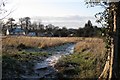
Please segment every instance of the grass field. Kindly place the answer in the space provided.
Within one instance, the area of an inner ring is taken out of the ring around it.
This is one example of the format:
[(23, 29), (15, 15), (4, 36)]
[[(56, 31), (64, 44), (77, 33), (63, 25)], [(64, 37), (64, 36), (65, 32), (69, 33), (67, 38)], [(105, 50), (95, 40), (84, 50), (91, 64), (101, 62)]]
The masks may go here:
[(57, 46), (67, 43), (69, 43), (73, 42), (71, 43), (75, 42), (75, 43), (80, 41), (84, 39), (83, 38), (71, 37), (61, 37), (63, 38), (57, 37), (33, 37), (19, 36), (20, 37), (14, 36), (6, 36), (8, 37), (3, 37), (2, 40), (2, 50), (5, 54), (6, 52), (12, 54), (16, 53), (16, 48), (27, 48), (31, 47), (44, 48), (48, 47)]
[[(18, 36), (20, 37), (14, 36), (7, 36), (6, 38), (6, 36), (2, 38), (2, 54), (3, 62), (2, 60), (3, 75), (4, 79), (5, 77), (10, 78), (18, 77), (22, 74), (26, 72), (24, 71), (27, 71), (32, 74), (33, 71), (32, 70), (33, 65), (37, 62), (39, 62), (43, 60), (47, 57), (51, 55), (47, 53), (35, 52), (26, 52), (22, 51), (22, 49), (27, 48), (33, 47), (34, 48), (46, 48), (54, 46), (58, 46), (66, 43), (77, 42), (81, 40), (82, 40), (82, 38), (78, 38), (70, 37), (72, 38), (66, 37), (67, 38), (63, 37), (65, 38), (54, 37), (50, 38), (52, 37), (34, 37)], [(25, 66), (27, 67), (24, 67)]]
[[(57, 68), (59, 73), (58, 75), (62, 75), (62, 76), (65, 80), (65, 78), (63, 75), (67, 75), (69, 78), (72, 74), (72, 77), (91, 78), (95, 78), (99, 76), (102, 71), (103, 67), (104, 66), (106, 57), (105, 52), (105, 44), (102, 39), (98, 38), (92, 38), (74, 37), (32, 37), (18, 36), (20, 37), (12, 36), (2, 37), (2, 45), (3, 63), (3, 72), (4, 76), (9, 76), (10, 78), (13, 74), (17, 74), (16, 75), (12, 77), (20, 77), (18, 76), (22, 73), (24, 73), (25, 69), (31, 69), (30, 72), (31, 74), (32, 70), (31, 67), (34, 65), (30, 62), (34, 63), (34, 60), (38, 61), (41, 59), (38, 57), (46, 57), (50, 55), (47, 53), (32, 53), (22, 52), (17, 49), (22, 48), (27, 48), (31, 47), (44, 48), (54, 46), (58, 46), (67, 43), (76, 43), (74, 51), (74, 54), (69, 55), (61, 58), (60, 60), (55, 67)], [(24, 69), (23, 65), (24, 65), (28, 66), (25, 68)], [(13, 70), (13, 73), (9, 73), (12, 72)], [(8, 67), (9, 65), (9, 69)]]
[(23, 36), (17, 37), (13, 36), (9, 37), (11, 36), (7, 37), (4, 37), (2, 40), (3, 46), (17, 46), (22, 43), (23, 44), (30, 47), (40, 47), (41, 48), (54, 46), (66, 43), (73, 42), (77, 42), (81, 40), (82, 40), (82, 38), (72, 37), (61, 37), (63, 38), (57, 37), (27, 37)]
[(79, 42), (76, 44), (74, 54), (69, 55), (64, 57), (59, 60), (58, 64), (56, 64), (56, 68), (58, 69), (60, 77), (62, 77), (64, 79), (73, 80), (77, 80), (78, 78), (83, 79), (87, 78), (91, 79), (95, 78), (93, 79), (97, 79), (101, 73), (103, 69), (106, 59), (105, 50), (105, 44), (102, 39), (96, 38), (85, 38), (84, 40)]

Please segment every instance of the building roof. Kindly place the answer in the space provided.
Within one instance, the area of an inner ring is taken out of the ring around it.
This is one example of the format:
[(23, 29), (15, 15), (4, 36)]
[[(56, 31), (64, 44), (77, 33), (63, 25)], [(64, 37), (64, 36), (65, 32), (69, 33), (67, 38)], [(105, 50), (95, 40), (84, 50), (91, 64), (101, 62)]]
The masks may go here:
[(13, 32), (26, 32), (24, 30), (19, 27), (15, 27), (17, 28), (14, 28), (8, 31)]

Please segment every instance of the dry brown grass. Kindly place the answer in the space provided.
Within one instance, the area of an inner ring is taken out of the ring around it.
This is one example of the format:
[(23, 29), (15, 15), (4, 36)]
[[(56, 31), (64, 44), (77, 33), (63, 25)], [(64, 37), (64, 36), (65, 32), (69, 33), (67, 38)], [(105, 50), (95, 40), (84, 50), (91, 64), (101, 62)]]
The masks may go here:
[[(95, 66), (94, 70), (95, 69), (94, 71), (93, 69), (93, 73), (98, 75), (99, 76), (102, 72), (103, 68), (105, 64), (105, 62), (107, 58), (105, 44), (106, 43), (102, 40), (104, 39), (96, 38), (85, 38), (84, 40), (77, 43), (75, 47), (75, 52), (81, 54), (79, 55), (84, 55), (84, 53), (88, 53), (90, 56), (89, 57), (94, 60)], [(96, 74), (95, 72), (96, 70)]]
[(100, 51), (100, 52), (98, 53), (103, 53), (101, 52), (102, 50), (103, 52), (104, 48), (105, 45), (102, 39), (98, 38), (91, 38), (75, 37), (34, 37), (18, 36), (19, 37), (15, 36), (6, 36), (8, 37), (3, 37), (2, 40), (2, 44), (3, 48), (5, 46), (13, 46), (15, 47), (21, 44), (21, 43), (25, 45), (26, 46), (33, 47), (37, 47), (41, 48), (54, 46), (59, 45), (66, 43), (76, 42), (74, 43), (78, 42), (75, 47), (75, 52), (79, 52), (85, 49), (91, 49), (95, 52), (96, 51)]
[[(7, 53), (13, 53), (11, 54), (17, 53), (16, 49), (11, 49), (14, 48), (20, 45), (21, 43), (25, 45), (26, 46), (33, 47), (37, 47), (42, 48), (54, 46), (59, 45), (66, 43), (70, 43), (73, 42), (78, 43), (75, 46), (75, 52), (74, 54), (67, 57), (68, 58), (63, 59), (62, 64), (65, 63), (70, 62), (70, 61), (74, 63), (81, 64), (79, 65), (75, 68), (75, 72), (76, 72), (76, 70), (79, 74), (79, 70), (77, 71), (78, 68), (79, 67), (81, 71), (80, 77), (82, 76), (83, 78), (88, 77), (94, 77), (99, 76), (103, 69), (101, 68), (104, 66), (105, 60), (104, 61), (105, 57), (105, 44), (103, 40), (99, 38), (86, 38), (80, 37), (82, 38), (78, 37), (34, 37), (18, 36), (19, 37), (15, 36), (6, 36), (8, 37), (3, 37), (2, 40), (2, 47), (6, 49), (3, 49), (9, 52)], [(9, 49), (10, 51), (10, 52), (8, 51)]]
[(54, 46), (66, 43), (73, 42), (77, 42), (81, 40), (82, 40), (82, 38), (72, 37), (61, 37), (63, 38), (57, 37), (29, 37), (21, 36), (17, 37), (13, 36), (10, 36), (2, 38), (2, 45), (5, 46), (17, 46), (22, 43), (23, 44), (30, 47), (38, 47), (42, 48), (47, 47)]
[[(104, 39), (96, 38), (84, 38), (82, 41), (78, 42), (75, 46), (75, 50), (74, 54), (69, 55), (62, 58), (59, 62), (60, 63), (57, 63), (56, 67), (61, 75), (63, 76), (63, 80), (64, 80), (64, 75), (67, 75), (68, 79), (70, 75), (70, 78), (72, 74), (73, 80), (77, 80), (73, 78), (77, 78), (76, 77), (77, 76), (79, 78), (89, 78), (93, 79), (94, 78), (98, 78), (101, 73), (102, 73), (104, 65), (106, 60), (105, 61), (106, 57), (105, 50), (106, 50), (105, 48), (105, 44), (103, 40)], [(72, 72), (70, 72), (71, 70), (70, 66), (71, 67), (72, 65)], [(75, 77), (73, 76), (75, 75)]]
[(75, 52), (81, 52), (86, 50), (90, 50), (90, 52), (97, 54), (97, 53), (99, 54), (103, 54), (105, 49), (105, 47), (104, 49), (105, 45), (103, 41), (103, 39), (97, 38), (91, 38), (75, 37), (34, 37), (18, 36), (19, 37), (15, 36), (5, 36), (7, 37), (3, 37), (2, 40), (2, 47), (5, 48), (9, 48), (7, 47), (12, 46), (12, 49), (14, 46), (14, 48), (20, 45), (20, 44), (24, 44), (25, 46), (32, 47), (37, 47), (42, 48), (54, 46), (59, 45), (66, 43), (70, 43), (73, 42), (77, 43), (75, 47)]
[(75, 52), (82, 52), (87, 51), (91, 52), (95, 54), (104, 54), (105, 50), (105, 44), (103, 40), (104, 39), (96, 38), (85, 38), (85, 39), (77, 43), (75, 47)]

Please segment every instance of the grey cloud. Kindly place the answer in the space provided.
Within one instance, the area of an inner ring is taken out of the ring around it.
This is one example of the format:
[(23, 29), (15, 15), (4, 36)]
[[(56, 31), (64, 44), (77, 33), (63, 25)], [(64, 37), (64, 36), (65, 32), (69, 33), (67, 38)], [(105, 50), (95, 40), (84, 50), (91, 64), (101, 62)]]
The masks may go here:
[[(41, 19), (43, 24), (45, 25), (49, 24), (53, 24), (53, 25), (62, 27), (65, 26), (68, 28), (75, 28), (84, 27), (85, 23), (89, 20), (91, 20), (93, 24), (94, 25), (98, 25), (98, 24), (94, 22), (97, 20), (93, 17), (95, 16), (82, 16), (74, 15), (76, 16), (72, 16), (60, 17), (35, 17), (31, 18), (34, 20), (38, 20)], [(100, 26), (101, 25), (99, 25), (99, 26)]]

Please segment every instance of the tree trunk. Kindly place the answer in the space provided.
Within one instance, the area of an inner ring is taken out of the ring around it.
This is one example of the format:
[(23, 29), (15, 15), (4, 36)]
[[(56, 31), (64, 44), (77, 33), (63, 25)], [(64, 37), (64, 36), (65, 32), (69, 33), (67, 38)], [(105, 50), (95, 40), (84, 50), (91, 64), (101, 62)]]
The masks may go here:
[(120, 2), (118, 3), (117, 16), (117, 39), (118, 37), (117, 42), (117, 50), (118, 54), (117, 52), (118, 56), (118, 76), (120, 80)]
[[(119, 68), (120, 64), (120, 2), (117, 2), (116, 5), (117, 8), (116, 13), (116, 20), (114, 20), (114, 34), (115, 32), (114, 41), (114, 54), (113, 67), (113, 78), (118, 78), (120, 77), (120, 73), (119, 75), (120, 71), (120, 66)], [(115, 18), (114, 17), (114, 19), (115, 19)], [(118, 80), (119, 80), (120, 79), (118, 79)]]

